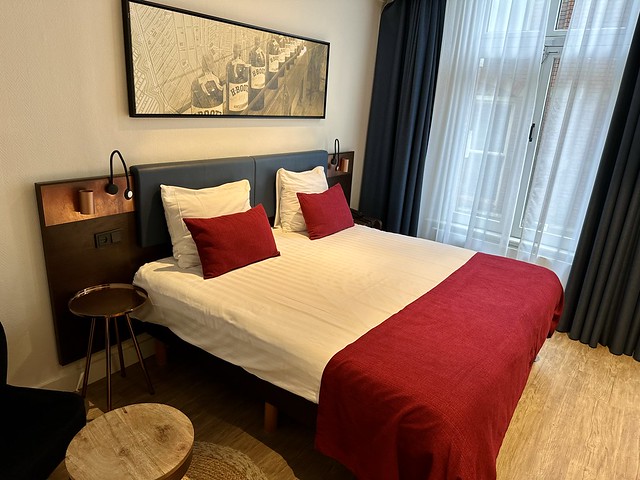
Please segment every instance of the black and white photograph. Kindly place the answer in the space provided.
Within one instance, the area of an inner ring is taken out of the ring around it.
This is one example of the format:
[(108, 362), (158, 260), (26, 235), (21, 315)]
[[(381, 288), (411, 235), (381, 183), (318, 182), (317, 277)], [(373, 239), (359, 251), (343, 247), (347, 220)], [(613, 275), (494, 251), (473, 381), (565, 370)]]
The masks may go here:
[(123, 8), (130, 116), (228, 116), (325, 118), (325, 113), (329, 43), (251, 26), (198, 13), (142, 1), (123, 0)]

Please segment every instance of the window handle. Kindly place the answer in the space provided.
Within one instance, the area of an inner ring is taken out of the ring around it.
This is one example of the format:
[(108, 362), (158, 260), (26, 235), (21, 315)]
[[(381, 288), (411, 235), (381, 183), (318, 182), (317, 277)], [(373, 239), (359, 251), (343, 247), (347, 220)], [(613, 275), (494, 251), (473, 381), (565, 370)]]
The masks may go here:
[(532, 142), (533, 138), (532, 134), (536, 124), (534, 123), (532, 123), (530, 129), (528, 141), (531, 142)]

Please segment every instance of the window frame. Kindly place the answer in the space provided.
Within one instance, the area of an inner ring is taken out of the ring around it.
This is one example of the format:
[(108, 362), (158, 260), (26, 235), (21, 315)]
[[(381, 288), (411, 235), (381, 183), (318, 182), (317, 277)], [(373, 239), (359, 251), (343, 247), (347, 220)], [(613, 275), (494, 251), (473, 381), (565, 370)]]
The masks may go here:
[(534, 111), (532, 118), (525, 159), (512, 225), (510, 242), (512, 246), (517, 246), (522, 236), (524, 215), (532, 181), (535, 170), (537, 149), (544, 120), (544, 113), (551, 85), (552, 75), (555, 60), (560, 60), (564, 46), (567, 30), (560, 30), (556, 29), (562, 2), (568, 0), (551, 0), (549, 8), (549, 15), (545, 40), (545, 44), (542, 54), (540, 71)]

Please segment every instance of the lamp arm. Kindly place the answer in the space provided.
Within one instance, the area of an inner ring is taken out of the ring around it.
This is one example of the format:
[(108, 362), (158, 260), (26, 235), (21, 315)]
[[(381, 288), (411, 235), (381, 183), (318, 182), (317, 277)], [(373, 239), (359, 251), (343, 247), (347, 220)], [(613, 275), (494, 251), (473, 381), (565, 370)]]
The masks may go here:
[(114, 195), (117, 193), (118, 189), (113, 180), (113, 159), (114, 155), (118, 156), (122, 164), (124, 170), (126, 181), (127, 186), (125, 190), (124, 195), (125, 199), (129, 200), (133, 197), (133, 193), (130, 187), (130, 182), (128, 174), (127, 167), (126, 163), (121, 153), (116, 149), (111, 153), (110, 158), (110, 171), (109, 182), (106, 188), (107, 193)]

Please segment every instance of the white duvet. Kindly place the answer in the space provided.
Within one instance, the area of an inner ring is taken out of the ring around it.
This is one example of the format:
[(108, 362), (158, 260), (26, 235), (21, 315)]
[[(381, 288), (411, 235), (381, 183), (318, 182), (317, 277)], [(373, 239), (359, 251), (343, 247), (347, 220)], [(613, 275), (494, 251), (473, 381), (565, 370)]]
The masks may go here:
[(148, 291), (151, 306), (135, 314), (140, 319), (166, 326), (182, 339), (242, 368), (258, 377), (309, 400), (317, 403), (323, 369), (334, 354), (434, 287), (469, 260), (475, 252), (426, 240), (388, 233), (358, 225), (319, 240), (310, 241), (306, 235), (274, 229), (274, 236), (281, 255), (228, 273), (213, 279), (203, 280), (200, 266), (181, 269), (172, 257), (144, 264), (135, 275), (134, 283)]

